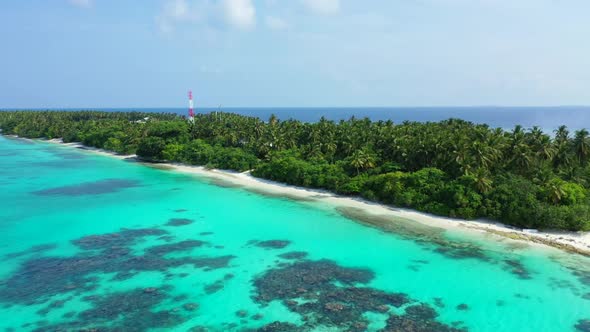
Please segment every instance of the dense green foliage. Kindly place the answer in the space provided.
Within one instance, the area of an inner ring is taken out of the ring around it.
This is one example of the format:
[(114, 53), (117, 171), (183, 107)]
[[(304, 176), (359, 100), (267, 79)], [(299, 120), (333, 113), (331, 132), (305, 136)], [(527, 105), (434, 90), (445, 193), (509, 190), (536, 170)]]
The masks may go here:
[(434, 123), (405, 122), (397, 125), (389, 121), (370, 122), (367, 118), (336, 122), (323, 119), (316, 123), (304, 123), (294, 120), (280, 121), (273, 116), (266, 122), (256, 118), (226, 113), (203, 114), (195, 117), (194, 124), (175, 114), (83, 112), (20, 112), (0, 112), (0, 128), (4, 133), (33, 138), (62, 138), (67, 142), (75, 141), (124, 154), (135, 153), (141, 158), (154, 161), (171, 161), (239, 171), (251, 170), (255, 176), (301, 186), (327, 189), (341, 194), (362, 196), (367, 199), (441, 215), (471, 219), (484, 217), (525, 228), (550, 228), (574, 230), (590, 230), (590, 135), (585, 129), (572, 134), (562, 126), (551, 136), (536, 128), (526, 130), (519, 126), (508, 132), (455, 119)]

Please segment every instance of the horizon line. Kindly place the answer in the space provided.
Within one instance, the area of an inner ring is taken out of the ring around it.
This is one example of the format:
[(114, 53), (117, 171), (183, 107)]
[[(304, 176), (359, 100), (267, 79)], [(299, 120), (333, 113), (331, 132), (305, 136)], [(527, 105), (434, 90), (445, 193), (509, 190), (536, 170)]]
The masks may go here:
[[(590, 108), (590, 105), (550, 105), (546, 106), (530, 105), (508, 106), (510, 105), (465, 105), (461, 106), (453, 105), (447, 106), (229, 106), (225, 107), (221, 106), (207, 106), (195, 107), (194, 110), (205, 109), (219, 109), (223, 112), (223, 109), (357, 109), (361, 108), (370, 109), (383, 109), (388, 108), (392, 109), (399, 108), (429, 109), (456, 108), (468, 109), (469, 108), (494, 108), (498, 109), (507, 108), (542, 108), (547, 109), (554, 108)], [(117, 109), (125, 110), (136, 109), (184, 109), (189, 107), (181, 106), (152, 106), (146, 107), (134, 106), (128, 107), (118, 106), (114, 107), (104, 106), (99, 107), (94, 106), (90, 107), (0, 107), (0, 111), (4, 111), (49, 110), (79, 110), (83, 111), (90, 110)]]

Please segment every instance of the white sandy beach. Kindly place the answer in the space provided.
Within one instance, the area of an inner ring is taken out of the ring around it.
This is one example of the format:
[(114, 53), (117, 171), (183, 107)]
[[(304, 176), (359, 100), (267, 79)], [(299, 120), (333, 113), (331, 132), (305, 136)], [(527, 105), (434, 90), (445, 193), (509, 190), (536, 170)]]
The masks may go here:
[[(532, 233), (494, 222), (482, 220), (472, 221), (441, 217), (406, 209), (401, 209), (367, 201), (362, 199), (337, 195), (326, 191), (297, 187), (258, 178), (254, 177), (247, 172), (241, 173), (219, 170), (211, 170), (201, 166), (195, 166), (173, 163), (160, 163), (161, 166), (184, 173), (197, 175), (209, 178), (225, 183), (268, 194), (296, 199), (320, 201), (336, 207), (349, 208), (354, 208), (371, 215), (385, 217), (410, 219), (425, 225), (434, 227), (477, 232), (485, 232), (517, 240), (527, 241), (575, 252), (590, 256), (590, 232), (544, 232)], [(47, 141), (76, 148), (82, 148), (97, 154), (121, 159), (134, 158), (134, 155), (118, 155), (108, 151), (87, 147), (79, 143), (63, 143), (59, 138)]]

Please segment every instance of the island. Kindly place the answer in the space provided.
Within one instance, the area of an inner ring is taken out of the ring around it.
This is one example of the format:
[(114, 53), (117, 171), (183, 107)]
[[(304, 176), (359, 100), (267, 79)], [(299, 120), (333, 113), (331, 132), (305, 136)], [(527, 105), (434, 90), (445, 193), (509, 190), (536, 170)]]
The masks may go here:
[(253, 176), (297, 186), (327, 190), (341, 195), (356, 196), (379, 203), (418, 210), (436, 215), (470, 220), (482, 218), (494, 220), (523, 229), (552, 229), (574, 231), (590, 231), (590, 135), (585, 128), (571, 133), (563, 125), (552, 133), (546, 133), (537, 127), (528, 129), (518, 126), (509, 131), (456, 119), (428, 123), (379, 121), (353, 118), (336, 122), (323, 118), (314, 124), (290, 119), (282, 121), (273, 115), (267, 120), (230, 113), (218, 112), (195, 115), (193, 122), (180, 115), (167, 113), (77, 111), (0, 111), (0, 127), (2, 134), (30, 138), (61, 139), (65, 142), (80, 142), (86, 146), (103, 149), (120, 154), (135, 154), (143, 160), (153, 162), (175, 162), (243, 172), (249, 171)]

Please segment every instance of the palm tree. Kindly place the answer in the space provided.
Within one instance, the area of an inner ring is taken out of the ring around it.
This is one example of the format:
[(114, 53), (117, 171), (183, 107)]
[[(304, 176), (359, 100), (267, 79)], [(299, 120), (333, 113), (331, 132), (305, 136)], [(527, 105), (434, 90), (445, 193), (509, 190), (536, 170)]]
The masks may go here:
[(279, 121), (276, 115), (275, 114), (271, 114), (268, 121), (269, 125), (273, 126), (277, 125)]
[(375, 159), (374, 154), (364, 149), (360, 149), (355, 151), (350, 158), (350, 165), (356, 169), (358, 175), (360, 174), (360, 170), (365, 170), (370, 169), (375, 167)]
[(556, 205), (560, 203), (565, 195), (565, 192), (562, 185), (563, 185), (563, 181), (561, 181), (556, 179), (551, 181), (547, 184), (547, 192), (548, 196), (552, 203), (556, 204)]
[(576, 131), (575, 136), (573, 141), (574, 145), (574, 150), (579, 162), (582, 166), (586, 165), (590, 156), (590, 143), (589, 132), (585, 129)]
[(542, 135), (537, 142), (536, 149), (536, 154), (537, 158), (543, 161), (548, 160), (552, 160), (556, 154), (557, 153), (557, 149), (556, 148), (552, 143), (550, 137), (546, 135)]
[(554, 169), (566, 168), (570, 166), (572, 162), (573, 156), (573, 150), (572, 143), (569, 136), (569, 132), (566, 126), (561, 126), (555, 131), (555, 135), (554, 146), (555, 152), (552, 160), (552, 164)]
[(488, 170), (492, 164), (496, 161), (500, 153), (495, 147), (487, 145), (485, 142), (479, 141), (474, 141), (471, 145), (468, 152), (470, 156), (474, 160), (476, 167)]
[(558, 128), (558, 129), (554, 131), (555, 135), (555, 141), (558, 142), (565, 142), (569, 141), (569, 131), (565, 125), (563, 125)]
[(488, 170), (481, 168), (477, 168), (473, 174), (473, 175), (475, 179), (475, 185), (477, 189), (479, 192), (484, 194), (488, 192), (492, 189), (493, 182), (490, 178), (490, 174)]
[(523, 144), (519, 144), (513, 148), (512, 158), (511, 162), (517, 173), (522, 174), (526, 173), (528, 171), (532, 161), (530, 149), (527, 145)]

